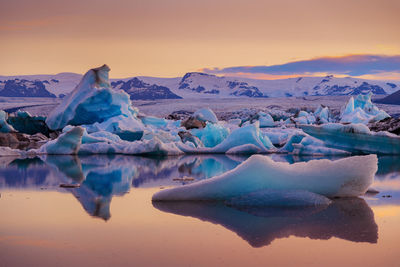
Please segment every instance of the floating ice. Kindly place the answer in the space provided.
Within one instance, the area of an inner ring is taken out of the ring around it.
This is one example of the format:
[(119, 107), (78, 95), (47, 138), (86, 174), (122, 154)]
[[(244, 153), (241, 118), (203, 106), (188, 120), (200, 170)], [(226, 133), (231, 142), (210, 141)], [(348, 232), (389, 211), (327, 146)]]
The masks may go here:
[(371, 132), (368, 127), (363, 124), (347, 124), (347, 125), (336, 123), (331, 123), (318, 126), (304, 125), (301, 126), (304, 132), (325, 142), (328, 146), (349, 151), (353, 153), (366, 153), (389, 154), (400, 154), (400, 136), (395, 135), (387, 132)]
[(331, 115), (328, 107), (324, 107), (321, 105), (315, 110), (314, 115), (317, 121), (321, 124), (329, 123), (331, 119), (332, 115)]
[(325, 206), (329, 205), (332, 201), (324, 196), (307, 191), (303, 190), (282, 190), (266, 189), (264, 190), (255, 192), (245, 195), (233, 198), (225, 202), (228, 206), (245, 207), (251, 207), (249, 206), (258, 207), (289, 207), (320, 206)]
[(34, 153), (41, 154), (58, 154), (60, 155), (77, 154), (79, 150), (84, 132), (84, 128), (77, 126), (66, 132), (60, 135), (57, 139), (50, 141), (43, 145), (40, 149), (31, 151)]
[(287, 142), (284, 147), (283, 147), (278, 151), (286, 153), (284, 152), (300, 155), (350, 155), (350, 152), (338, 149), (332, 148), (327, 147), (324, 142), (308, 135), (301, 131), (299, 131), (292, 134)]
[(275, 125), (275, 123), (271, 115), (263, 112), (259, 112), (258, 114), (259, 116), (260, 128), (270, 127), (274, 127)]
[(370, 122), (376, 122), (384, 119), (390, 117), (385, 111), (381, 110), (375, 105), (371, 102), (372, 93), (364, 95), (358, 95), (355, 99), (351, 97), (342, 112), (340, 122), (357, 123), (361, 123), (366, 124)]
[(203, 108), (197, 111), (191, 116), (201, 121), (215, 123), (219, 122), (215, 114), (211, 109), (207, 108)]
[(188, 153), (225, 153), (232, 148), (237, 147), (244, 145), (252, 145), (258, 148), (259, 153), (265, 153), (270, 152), (275, 148), (267, 137), (261, 134), (257, 121), (257, 123), (244, 126), (233, 131), (219, 144), (214, 147), (210, 148), (199, 148), (195, 149), (191, 147), (185, 146), (178, 146), (182, 151)]
[(111, 88), (108, 78), (109, 67), (106, 64), (101, 67), (89, 70), (84, 76), (76, 88), (67, 96), (63, 100), (60, 105), (51, 112), (46, 121), (49, 128), (55, 130), (64, 128), (67, 125), (81, 125), (106, 122), (110, 118), (122, 115), (126, 117), (135, 117), (137, 113), (131, 106), (129, 95), (122, 91), (116, 91)]
[(205, 147), (214, 147), (222, 142), (229, 134), (229, 130), (221, 125), (217, 124), (209, 123), (207, 123), (206, 127), (201, 129), (192, 129), (191, 132), (194, 136), (196, 136), (201, 140)]
[(7, 123), (7, 115), (5, 111), (1, 110), (0, 111), (0, 132), (5, 133), (13, 132), (15, 131), (13, 127)]
[(161, 191), (153, 195), (153, 201), (174, 201), (197, 200), (227, 200), (258, 191), (267, 189), (276, 190), (304, 190), (330, 197), (350, 197), (363, 195), (372, 183), (377, 169), (377, 164), (378, 160), (376, 155), (358, 156), (332, 161), (325, 159), (291, 164), (278, 162), (275, 162), (267, 156), (258, 155), (254, 155), (234, 169), (222, 175), (188, 185)]

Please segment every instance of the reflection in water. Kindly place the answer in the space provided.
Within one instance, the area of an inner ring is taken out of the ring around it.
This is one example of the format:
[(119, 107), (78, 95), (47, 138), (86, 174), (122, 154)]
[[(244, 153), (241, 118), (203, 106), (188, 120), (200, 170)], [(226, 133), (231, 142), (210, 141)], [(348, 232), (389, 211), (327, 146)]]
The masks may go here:
[[(39, 190), (43, 189), (72, 193), (90, 215), (106, 220), (110, 218), (110, 204), (113, 196), (124, 196), (131, 188), (146, 187), (174, 186), (184, 184), (185, 182), (172, 180), (175, 178), (192, 177), (196, 180), (206, 179), (221, 174), (234, 168), (249, 156), (231, 155), (188, 155), (177, 157), (168, 157), (164, 158), (115, 155), (109, 156), (45, 156), (41, 158), (25, 159), (18, 159), (10, 157), (0, 157), (0, 189), (22, 189)], [(294, 211), (290, 211), (288, 217), (287, 210), (240, 211), (222, 206), (206, 204), (191, 204), (193, 209), (197, 207), (210, 212), (228, 211), (234, 215), (243, 216), (241, 220), (245, 226), (247, 220), (256, 222), (275, 219), (280, 224), (286, 225), (275, 218), (280, 217), (284, 221), (290, 217), (295, 229), (307, 222), (306, 217), (310, 220), (319, 214), (323, 217), (329, 212), (331, 219), (339, 213), (338, 219), (343, 218), (340, 209), (335, 213), (331, 211), (346, 206), (354, 207), (354, 204), (343, 204), (341, 207), (337, 201), (325, 211), (312, 210), (309, 217), (298, 215), (294, 216)], [(386, 204), (399, 204), (400, 192), (400, 157), (381, 156), (379, 160), (379, 169), (373, 187), (382, 192), (378, 195), (367, 199), (368, 203), (375, 205)], [(311, 157), (300, 157), (289, 155), (274, 154), (269, 156), (276, 161), (297, 162), (315, 159)], [(61, 183), (72, 184), (80, 184), (80, 188), (67, 189), (58, 187)], [(390, 194), (391, 198), (382, 198), (382, 196)], [(306, 209), (296, 212), (305, 213)], [(269, 226), (270, 230), (276, 226)], [(244, 239), (252, 241), (250, 237)], [(333, 236), (339, 236), (336, 232)], [(251, 232), (246, 236), (251, 236)], [(264, 216), (260, 216), (263, 212)]]
[(234, 232), (249, 243), (252, 247), (259, 247), (269, 245), (274, 239), (285, 238), (290, 236), (305, 237), (313, 239), (328, 239), (335, 237), (355, 242), (363, 242), (376, 243), (378, 238), (378, 228), (374, 219), (374, 215), (372, 211), (363, 199), (357, 198), (335, 200), (330, 206), (322, 210), (318, 208), (294, 209), (272, 209), (268, 208), (244, 210), (239, 210), (226, 206), (221, 203), (199, 202), (153, 202), (154, 207), (162, 211), (185, 216), (189, 216), (220, 225)]

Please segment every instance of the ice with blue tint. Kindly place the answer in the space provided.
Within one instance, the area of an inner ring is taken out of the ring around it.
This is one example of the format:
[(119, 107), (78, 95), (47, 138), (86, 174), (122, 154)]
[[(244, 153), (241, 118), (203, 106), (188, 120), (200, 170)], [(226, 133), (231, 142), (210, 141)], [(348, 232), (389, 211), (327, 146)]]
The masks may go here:
[(274, 162), (271, 158), (261, 155), (253, 155), (234, 169), (219, 176), (197, 182), (187, 185), (170, 189), (163, 190), (153, 195), (153, 201), (191, 201), (214, 200), (228, 200), (262, 190), (303, 190), (329, 197), (351, 197), (363, 195), (372, 183), (378, 167), (378, 160), (376, 155), (360, 156), (345, 158), (334, 161), (323, 159), (291, 164), (280, 162)]
[(316, 119), (314, 115), (302, 110), (302, 112), (301, 110), (296, 118), (294, 118), (294, 121), (299, 124), (314, 124), (316, 121)]
[(214, 147), (210, 148), (197, 148), (195, 149), (186, 145), (179, 145), (179, 147), (183, 152), (190, 153), (225, 153), (231, 149), (237, 147), (244, 145), (252, 145), (252, 148), (256, 147), (259, 153), (265, 153), (270, 152), (275, 149), (268, 137), (263, 135), (260, 131), (258, 122), (247, 125), (240, 128), (234, 130), (219, 144)]
[(347, 151), (339, 149), (327, 147), (324, 142), (305, 133), (301, 131), (299, 131), (292, 134), (285, 145), (278, 151), (284, 153), (289, 153), (299, 155), (350, 155), (351, 153)]
[(225, 203), (230, 206), (243, 207), (294, 207), (317, 206), (328, 206), (332, 201), (328, 198), (324, 196), (307, 191), (303, 190), (282, 190), (266, 189), (245, 195), (244, 195), (227, 200)]
[(215, 123), (219, 122), (218, 121), (217, 117), (215, 114), (211, 109), (207, 108), (203, 108), (197, 111), (191, 116), (201, 121)]
[(222, 142), (229, 134), (229, 129), (228, 129), (221, 125), (207, 122), (206, 126), (202, 129), (192, 129), (191, 132), (192, 134), (200, 139), (205, 147), (214, 147)]
[(37, 150), (31, 150), (32, 153), (43, 154), (52, 154), (61, 155), (74, 154), (78, 154), (79, 149), (82, 141), (82, 137), (84, 133), (84, 128), (77, 126), (61, 134), (57, 139), (49, 141)]
[(331, 121), (332, 117), (332, 116), (330, 112), (328, 107), (324, 107), (321, 105), (314, 111), (314, 115), (317, 121), (321, 124), (329, 123)]
[(101, 67), (92, 69), (87, 72), (74, 90), (67, 96), (63, 100), (49, 115), (46, 120), (46, 123), (50, 129), (55, 130), (61, 129), (68, 125), (85, 125), (97, 123), (102, 123), (113, 117), (121, 115), (132, 119), (136, 119), (137, 111), (131, 105), (129, 95), (122, 91), (113, 90), (110, 85), (108, 77), (109, 68), (106, 64)]
[(2, 110), (0, 110), (0, 132), (5, 133), (14, 132), (15, 130), (12, 126), (7, 123), (7, 117), (8, 117), (6, 112)]
[(147, 126), (153, 126), (157, 128), (163, 128), (167, 126), (168, 122), (166, 119), (154, 117), (152, 116), (146, 116), (141, 118), (142, 123)]
[(93, 133), (99, 131), (107, 131), (113, 133), (117, 135), (122, 139), (127, 141), (131, 141), (140, 140), (143, 134), (144, 129), (144, 125), (136, 118), (134, 116), (118, 115), (119, 116), (112, 117), (103, 122), (99, 123), (97, 122), (90, 125), (83, 125), (82, 127), (86, 128), (89, 133)]
[(330, 147), (348, 151), (354, 153), (365, 153), (388, 154), (400, 154), (400, 136), (386, 132), (373, 132), (365, 125), (360, 123), (358, 124), (351, 124), (329, 123), (318, 126), (304, 125), (301, 126), (302, 130), (310, 135), (323, 141), (326, 145)]
[(371, 102), (372, 93), (364, 95), (358, 95), (355, 99), (351, 97), (342, 112), (340, 118), (340, 122), (355, 123), (361, 123), (366, 124), (370, 122), (376, 122), (390, 117), (386, 112), (380, 109), (375, 105)]
[(274, 119), (273, 119), (271, 115), (264, 112), (260, 112), (258, 113), (259, 117), (260, 128), (270, 127), (274, 127), (275, 125)]

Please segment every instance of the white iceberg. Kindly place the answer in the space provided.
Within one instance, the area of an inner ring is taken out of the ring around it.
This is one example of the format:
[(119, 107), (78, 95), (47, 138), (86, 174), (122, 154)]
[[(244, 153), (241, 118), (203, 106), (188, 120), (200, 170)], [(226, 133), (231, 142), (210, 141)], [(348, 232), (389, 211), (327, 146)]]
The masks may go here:
[(365, 153), (388, 154), (400, 154), (400, 136), (386, 132), (373, 132), (365, 125), (360, 123), (358, 124), (349, 124), (329, 123), (318, 126), (304, 125), (301, 126), (302, 130), (310, 135), (323, 141), (327, 146), (348, 151), (354, 153)]
[(316, 120), (319, 124), (323, 124), (331, 122), (332, 116), (328, 107), (324, 107), (321, 105), (314, 111), (314, 115), (316, 119)]
[(219, 122), (215, 114), (211, 109), (207, 108), (203, 108), (197, 111), (191, 116), (201, 121), (215, 123)]
[(259, 116), (260, 128), (273, 127), (275, 126), (275, 124), (274, 120), (271, 115), (264, 112), (259, 112), (258, 115)]
[(345, 107), (340, 117), (340, 122), (345, 123), (361, 123), (366, 124), (370, 122), (376, 122), (390, 117), (386, 112), (380, 109), (375, 105), (371, 102), (372, 93), (364, 95), (358, 95), (355, 99), (351, 97)]
[(189, 201), (212, 200), (226, 200), (262, 190), (303, 190), (330, 197), (351, 197), (363, 195), (372, 183), (377, 169), (378, 160), (376, 155), (360, 156), (351, 157), (333, 161), (325, 159), (291, 164), (279, 162), (275, 162), (267, 156), (258, 155), (254, 155), (234, 169), (219, 176), (187, 185), (161, 191), (153, 195), (153, 201)]
[(132, 119), (136, 119), (137, 110), (133, 109), (130, 102), (129, 95), (122, 91), (117, 91), (112, 89), (109, 83), (108, 76), (109, 68), (106, 64), (101, 67), (92, 69), (87, 72), (74, 90), (67, 96), (63, 100), (60, 105), (53, 110), (46, 119), (46, 123), (50, 129), (55, 130), (61, 129), (68, 125), (87, 125), (97, 123), (102, 123), (111, 118), (121, 115)]

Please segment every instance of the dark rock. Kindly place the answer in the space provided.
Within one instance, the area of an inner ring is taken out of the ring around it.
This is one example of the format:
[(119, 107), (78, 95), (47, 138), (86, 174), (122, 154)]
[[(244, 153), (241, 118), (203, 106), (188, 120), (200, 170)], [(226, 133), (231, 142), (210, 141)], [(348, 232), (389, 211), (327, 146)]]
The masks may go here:
[(47, 137), (42, 134), (29, 135), (21, 133), (11, 132), (13, 133), (0, 133), (0, 146), (10, 147), (10, 148), (14, 149), (27, 150), (35, 148), (38, 148), (45, 143), (48, 139)]
[(196, 128), (200, 129), (205, 127), (206, 126), (206, 122), (204, 122), (192, 117), (187, 118), (189, 119), (184, 120), (181, 124), (181, 126), (185, 127), (188, 130)]
[(368, 128), (369, 127), (371, 131), (379, 132), (380, 131), (387, 131), (394, 134), (399, 135), (400, 135), (400, 118), (387, 118), (383, 120), (378, 122), (368, 124)]
[(60, 184), (59, 186), (62, 188), (79, 188), (80, 186), (80, 184)]

